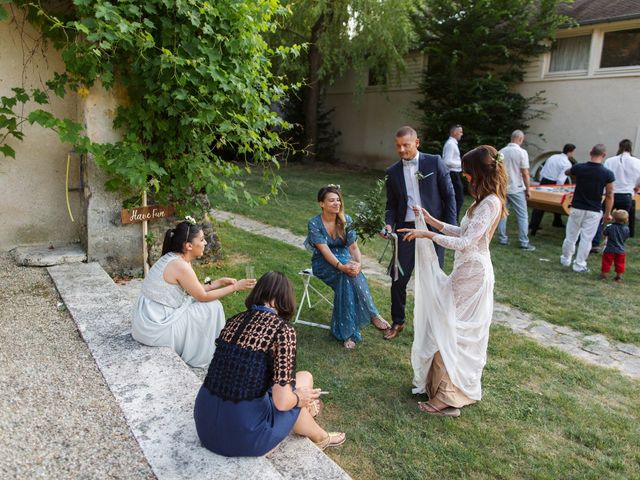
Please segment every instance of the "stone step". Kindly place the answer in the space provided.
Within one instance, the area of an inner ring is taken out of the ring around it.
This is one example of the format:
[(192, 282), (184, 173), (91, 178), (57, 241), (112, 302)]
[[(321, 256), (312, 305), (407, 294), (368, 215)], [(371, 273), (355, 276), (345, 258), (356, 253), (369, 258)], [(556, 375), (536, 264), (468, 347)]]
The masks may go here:
[(292, 435), (267, 457), (245, 458), (228, 458), (216, 455), (202, 447), (197, 436), (193, 419), (193, 404), (201, 382), (186, 364), (169, 348), (143, 346), (131, 338), (130, 329), (133, 307), (131, 295), (124, 294), (97, 262), (52, 266), (48, 270), (60, 294), (117, 402), (154, 473), (160, 479), (180, 479), (205, 478), (228, 479), (350, 479), (346, 473), (307, 439)]
[(66, 245), (38, 245), (20, 246), (13, 249), (10, 252), (17, 264), (25, 266), (33, 266), (44, 267), (69, 263), (78, 263), (85, 262), (87, 258), (86, 254), (80, 244), (68, 244)]

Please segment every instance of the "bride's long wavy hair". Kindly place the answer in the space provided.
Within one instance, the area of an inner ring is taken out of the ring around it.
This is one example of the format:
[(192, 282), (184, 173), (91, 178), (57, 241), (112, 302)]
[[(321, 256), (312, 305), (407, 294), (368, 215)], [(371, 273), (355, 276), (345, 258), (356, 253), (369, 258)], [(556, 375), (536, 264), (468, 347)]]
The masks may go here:
[(488, 196), (494, 194), (501, 200), (502, 206), (502, 210), (501, 219), (507, 216), (506, 202), (507, 188), (507, 176), (503, 158), (492, 145), (481, 145), (465, 154), (462, 159), (462, 172), (471, 176), (470, 188), (470, 192), (475, 201), (469, 209), (470, 217), (479, 203)]

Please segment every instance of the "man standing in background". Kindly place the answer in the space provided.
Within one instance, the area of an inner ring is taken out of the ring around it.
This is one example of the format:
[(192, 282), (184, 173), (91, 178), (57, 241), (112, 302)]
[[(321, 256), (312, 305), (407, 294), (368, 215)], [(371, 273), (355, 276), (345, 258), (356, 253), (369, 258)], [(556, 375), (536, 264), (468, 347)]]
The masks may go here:
[[(540, 172), (540, 185), (563, 185), (567, 178), (565, 171), (571, 167), (573, 157), (575, 152), (576, 146), (572, 144), (566, 144), (563, 149), (562, 153), (550, 156), (546, 161)], [(530, 235), (534, 237), (539, 227), (544, 214), (544, 210), (533, 210), (530, 225)], [(554, 213), (553, 227), (564, 227), (560, 213)]]
[[(634, 195), (640, 188), (640, 159), (632, 156), (632, 142), (628, 139), (624, 139), (619, 142), (619, 147), (616, 156), (605, 159), (604, 166), (613, 172), (616, 180), (613, 187), (614, 191), (614, 198), (612, 210), (616, 210), (621, 209), (627, 211), (629, 215), (629, 225), (630, 237), (634, 237), (635, 233), (635, 213), (636, 207), (634, 203)], [(599, 245), (601, 240), (603, 224), (601, 223), (593, 240), (591, 253), (599, 253)]]
[[(535, 247), (529, 243), (528, 232), (528, 221), (527, 200), (530, 194), (529, 189), (530, 182), (529, 169), (529, 157), (527, 151), (521, 147), (525, 137), (524, 133), (520, 130), (515, 130), (511, 136), (511, 142), (499, 152), (503, 155), (508, 177), (507, 194), (507, 208), (512, 208), (515, 214), (518, 226), (520, 249), (527, 251), (534, 251)], [(507, 218), (502, 218), (498, 225), (499, 243), (502, 245), (508, 245), (508, 238), (506, 230)]]
[(455, 194), (456, 208), (456, 218), (459, 222), (459, 216), (464, 200), (464, 187), (461, 170), (461, 157), (458, 144), (463, 135), (463, 129), (461, 125), (453, 125), (449, 131), (449, 137), (444, 145), (442, 157), (447, 168), (448, 168)]
[[(575, 182), (575, 187), (570, 215), (566, 227), (566, 235), (563, 242), (560, 263), (564, 266), (570, 267), (578, 238), (579, 244), (576, 256), (573, 260), (573, 271), (581, 273), (588, 272), (587, 262), (592, 240), (603, 217), (605, 223), (611, 222), (611, 213), (614, 199), (613, 190), (613, 183), (616, 179), (612, 171), (604, 167), (602, 163), (606, 155), (606, 150), (604, 144), (596, 144), (590, 152), (590, 161), (574, 165), (566, 171), (567, 175), (571, 175)], [(602, 192), (605, 191), (604, 216), (603, 215)]]

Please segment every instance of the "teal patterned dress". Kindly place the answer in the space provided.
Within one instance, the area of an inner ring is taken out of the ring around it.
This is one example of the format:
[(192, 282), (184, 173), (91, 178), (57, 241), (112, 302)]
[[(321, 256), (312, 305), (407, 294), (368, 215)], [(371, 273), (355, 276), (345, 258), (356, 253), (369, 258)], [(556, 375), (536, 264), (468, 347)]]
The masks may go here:
[(356, 240), (356, 232), (351, 228), (352, 220), (347, 214), (346, 219), (346, 239), (332, 238), (325, 228), (320, 215), (312, 218), (308, 223), (308, 235), (305, 241), (306, 248), (313, 253), (312, 260), (312, 266), (313, 274), (332, 288), (334, 292), (334, 305), (331, 328), (332, 334), (340, 341), (352, 340), (358, 342), (362, 340), (360, 326), (370, 323), (371, 319), (379, 314), (375, 306), (365, 277), (361, 272), (355, 277), (351, 277), (327, 263), (319, 250), (315, 248), (315, 244), (326, 244), (339, 261), (346, 265), (351, 259), (349, 248)]

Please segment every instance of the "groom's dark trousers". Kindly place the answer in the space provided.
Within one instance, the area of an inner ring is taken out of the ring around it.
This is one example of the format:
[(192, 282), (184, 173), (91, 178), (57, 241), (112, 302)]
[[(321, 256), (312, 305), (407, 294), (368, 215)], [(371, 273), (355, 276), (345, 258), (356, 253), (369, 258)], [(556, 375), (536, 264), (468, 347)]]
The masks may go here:
[[(433, 217), (450, 224), (456, 225), (456, 201), (454, 191), (448, 171), (440, 156), (420, 153), (419, 158), (419, 170), (422, 179), (418, 180), (421, 204)], [(407, 191), (404, 176), (402, 161), (398, 161), (386, 170), (386, 183), (387, 199), (385, 217), (385, 223), (394, 227), (394, 231), (403, 228), (415, 228), (415, 222), (405, 222), (407, 207)], [(391, 316), (394, 324), (405, 324), (406, 289), (415, 265), (415, 241), (403, 241), (403, 233), (398, 233), (398, 259), (404, 273), (399, 275), (397, 280), (393, 280), (393, 269), (392, 273), (391, 302)], [(441, 246), (435, 245), (441, 268), (444, 261), (444, 250)]]

